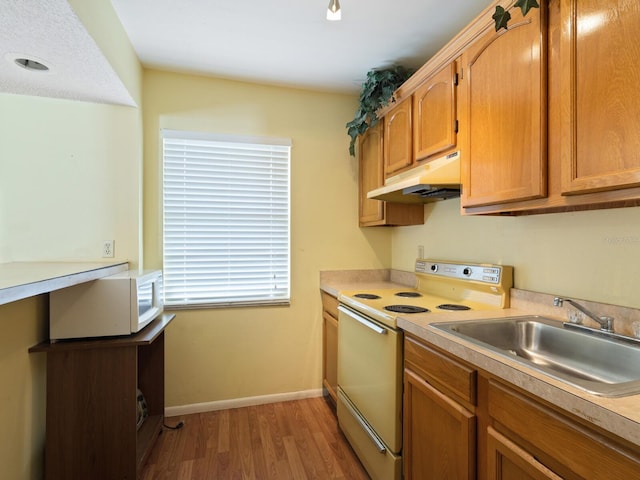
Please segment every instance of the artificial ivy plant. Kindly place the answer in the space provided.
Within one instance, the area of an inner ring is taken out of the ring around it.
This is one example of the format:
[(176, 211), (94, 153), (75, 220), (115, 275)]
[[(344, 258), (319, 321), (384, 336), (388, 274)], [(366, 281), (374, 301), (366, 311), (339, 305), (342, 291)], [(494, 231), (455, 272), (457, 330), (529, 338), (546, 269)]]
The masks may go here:
[[(416, 71), (400, 66), (395, 66), (387, 68), (370, 70), (367, 74), (367, 79), (363, 84), (359, 99), (360, 103), (354, 119), (346, 124), (348, 134), (351, 138), (349, 149), (350, 155), (355, 156), (355, 144), (358, 136), (364, 134), (367, 129), (376, 125), (379, 120), (376, 114), (379, 109), (387, 106), (390, 101), (394, 101), (393, 95), (396, 89), (410, 77)], [(493, 16), (496, 32), (503, 28), (506, 30), (511, 17), (510, 10), (514, 8), (520, 8), (524, 17), (533, 8), (539, 8), (538, 0), (518, 0), (507, 10), (501, 6), (496, 6), (496, 10)]]
[(520, 8), (523, 16), (526, 16), (531, 8), (539, 8), (538, 0), (517, 0), (512, 7), (507, 10), (500, 6), (496, 6), (496, 11), (492, 17), (495, 23), (495, 31), (497, 32), (502, 28), (507, 29), (507, 25), (511, 18), (511, 14), (508, 12), (513, 8)]
[(355, 145), (357, 137), (363, 134), (367, 129), (376, 125), (379, 120), (376, 114), (376, 111), (388, 105), (389, 101), (393, 101), (393, 94), (397, 88), (413, 74), (414, 70), (399, 66), (370, 70), (367, 74), (366, 80), (363, 84), (359, 99), (359, 107), (356, 112), (354, 119), (346, 124), (348, 134), (351, 138), (349, 149), (349, 153), (355, 157)]

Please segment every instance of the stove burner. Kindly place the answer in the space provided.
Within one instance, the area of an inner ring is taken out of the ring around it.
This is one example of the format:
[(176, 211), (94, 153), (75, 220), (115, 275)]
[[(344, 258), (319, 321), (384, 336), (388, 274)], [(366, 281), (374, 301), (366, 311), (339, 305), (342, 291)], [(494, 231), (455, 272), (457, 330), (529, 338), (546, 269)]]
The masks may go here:
[(367, 299), (371, 300), (380, 299), (381, 297), (375, 294), (361, 293), (357, 293), (359, 294), (355, 294), (354, 297), (363, 299)]
[(463, 305), (455, 304), (442, 304), (437, 307), (438, 309), (456, 311), (470, 310), (471, 308), (467, 306)]
[(425, 308), (411, 305), (389, 305), (384, 307), (384, 309), (391, 312), (400, 313), (420, 313), (429, 312), (429, 310)]
[(423, 296), (420, 293), (411, 291), (402, 291), (404, 292), (399, 292), (395, 293), (396, 296), (410, 298), (415, 298)]

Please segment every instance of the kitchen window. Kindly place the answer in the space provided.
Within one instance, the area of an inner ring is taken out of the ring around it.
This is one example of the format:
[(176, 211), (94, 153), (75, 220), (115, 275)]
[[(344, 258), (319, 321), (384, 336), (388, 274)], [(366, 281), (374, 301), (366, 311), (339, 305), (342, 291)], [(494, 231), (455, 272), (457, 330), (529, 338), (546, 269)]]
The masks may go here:
[(173, 307), (230, 306), (265, 304), (289, 304), (290, 293), (290, 139), (243, 137), (170, 130), (162, 130), (163, 150), (163, 264), (165, 305)]

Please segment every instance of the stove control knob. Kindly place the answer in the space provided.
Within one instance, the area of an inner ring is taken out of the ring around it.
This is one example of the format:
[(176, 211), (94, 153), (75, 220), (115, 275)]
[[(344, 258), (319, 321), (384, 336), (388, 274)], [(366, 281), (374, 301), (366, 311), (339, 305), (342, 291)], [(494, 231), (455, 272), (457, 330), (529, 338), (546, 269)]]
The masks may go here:
[(438, 271), (438, 265), (436, 264), (432, 264), (430, 268), (430, 270), (434, 273)]
[(462, 272), (466, 277), (470, 276), (472, 272), (471, 268), (467, 267), (465, 267)]

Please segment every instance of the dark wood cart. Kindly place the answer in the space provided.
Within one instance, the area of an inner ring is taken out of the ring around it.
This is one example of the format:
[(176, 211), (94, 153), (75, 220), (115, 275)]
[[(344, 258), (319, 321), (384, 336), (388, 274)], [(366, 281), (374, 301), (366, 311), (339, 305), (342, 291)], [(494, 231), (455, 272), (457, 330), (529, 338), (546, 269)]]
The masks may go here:
[[(164, 330), (176, 315), (163, 314), (137, 334), (121, 337), (44, 342), (31, 348), (30, 353), (41, 352), (47, 353), (47, 380), (45, 478), (49, 480), (68, 479), (118, 480), (122, 479), (133, 480), (138, 477), (162, 428), (164, 415)], [(143, 392), (150, 414), (138, 429), (137, 424), (137, 388)]]

